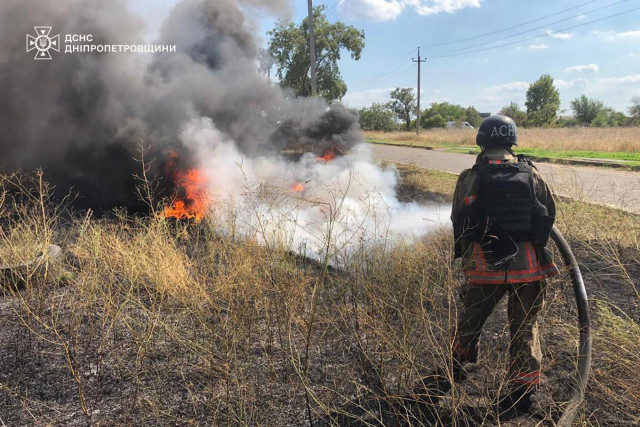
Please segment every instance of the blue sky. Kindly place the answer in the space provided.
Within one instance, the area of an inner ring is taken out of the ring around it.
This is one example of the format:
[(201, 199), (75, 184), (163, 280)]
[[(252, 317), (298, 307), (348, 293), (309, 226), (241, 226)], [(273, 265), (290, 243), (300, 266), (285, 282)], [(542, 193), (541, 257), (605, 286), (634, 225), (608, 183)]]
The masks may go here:
[[(374, 102), (386, 102), (390, 91), (396, 87), (416, 87), (417, 67), (411, 60), (417, 57), (417, 48), (421, 45), (421, 56), (428, 58), (422, 67), (422, 105), (445, 101), (474, 107), (483, 112), (494, 112), (513, 101), (524, 107), (526, 87), (544, 73), (552, 74), (560, 91), (563, 108), (570, 114), (570, 101), (583, 94), (595, 98), (620, 111), (627, 111), (632, 96), (640, 96), (640, 0), (391, 0), (314, 0), (314, 5), (325, 4), (329, 21), (339, 20), (365, 31), (365, 47), (360, 61), (354, 61), (346, 53), (340, 64), (343, 77), (349, 89), (343, 101), (353, 107), (367, 106)], [(134, 9), (148, 12), (153, 3), (153, 14), (143, 13), (150, 21), (151, 33), (177, 0), (144, 1), (133, 0)], [(307, 0), (291, 1), (289, 15), (298, 23), (307, 12)], [(266, 43), (265, 32), (273, 27), (276, 17), (260, 16), (255, 24)]]

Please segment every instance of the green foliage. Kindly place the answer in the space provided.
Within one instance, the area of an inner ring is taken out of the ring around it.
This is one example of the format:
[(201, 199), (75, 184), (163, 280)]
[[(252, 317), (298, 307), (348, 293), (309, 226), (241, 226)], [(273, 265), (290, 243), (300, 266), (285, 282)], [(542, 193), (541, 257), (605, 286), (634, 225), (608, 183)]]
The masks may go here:
[(480, 125), (483, 119), (479, 112), (472, 106), (469, 106), (465, 111), (466, 117), (466, 121), (476, 128)]
[(527, 118), (527, 113), (521, 110), (515, 102), (510, 105), (502, 108), (499, 114), (505, 115), (513, 119), (517, 126), (526, 126)]
[(423, 113), (425, 117), (430, 117), (434, 116), (439, 115), (446, 121), (462, 121), (466, 120), (466, 111), (461, 105), (450, 104), (446, 102), (440, 103), (432, 103), (430, 108), (426, 109)]
[(556, 115), (561, 103), (559, 93), (553, 84), (554, 79), (548, 74), (544, 74), (535, 82), (531, 84), (526, 94), (527, 122), (527, 126), (548, 126), (553, 124), (556, 119)]
[(412, 88), (396, 88), (391, 92), (390, 96), (392, 100), (386, 106), (401, 117), (405, 124), (407, 132), (411, 127), (411, 116), (416, 108), (416, 97), (414, 96)]
[(604, 108), (604, 104), (600, 101), (587, 98), (584, 94), (582, 96), (571, 101), (571, 107), (574, 112), (576, 118), (583, 124), (590, 124), (595, 118)]
[(365, 130), (384, 131), (386, 132), (391, 131), (396, 127), (393, 118), (393, 112), (383, 105), (381, 104), (375, 103), (367, 108), (363, 108), (359, 110), (359, 121), (361, 129)]
[[(421, 126), (426, 129), (440, 127), (445, 127), (448, 121), (468, 121), (472, 126), (477, 127), (482, 122), (482, 118), (477, 110), (473, 106), (466, 108), (459, 105), (443, 102), (441, 103), (432, 103), (430, 107), (422, 112), (421, 117)], [(444, 120), (444, 124), (440, 126), (441, 120)], [(437, 115), (439, 118), (434, 119)]]
[(628, 119), (623, 113), (617, 112), (610, 108), (603, 108), (596, 116), (591, 123), (592, 126), (597, 127), (614, 127), (623, 126), (627, 124)]
[(447, 124), (447, 120), (439, 114), (425, 118), (421, 120), (421, 125), (426, 129), (441, 128), (445, 128)]
[[(352, 26), (348, 26), (340, 22), (332, 24), (328, 22), (324, 13), (325, 6), (321, 5), (314, 8), (315, 43), (316, 51), (316, 71), (318, 95), (330, 100), (341, 99), (347, 91), (347, 87), (341, 76), (338, 66), (342, 49), (348, 51), (353, 59), (359, 60), (364, 44), (364, 33)], [(268, 49), (271, 57), (276, 61), (277, 73), (281, 86), (291, 88), (296, 96), (311, 96), (310, 62), (308, 18), (305, 18), (299, 26), (292, 22), (278, 21), (275, 28), (267, 33), (270, 37)]]
[(636, 96), (631, 99), (632, 105), (633, 106), (629, 107), (628, 111), (630, 115), (633, 120), (633, 124), (636, 126), (640, 125), (640, 96)]

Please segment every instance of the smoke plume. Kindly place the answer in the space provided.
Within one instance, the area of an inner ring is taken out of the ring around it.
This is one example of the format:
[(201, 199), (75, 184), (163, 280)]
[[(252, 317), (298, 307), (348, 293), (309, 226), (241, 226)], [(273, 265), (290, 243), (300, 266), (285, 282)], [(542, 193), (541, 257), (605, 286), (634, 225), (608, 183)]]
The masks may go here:
[[(103, 45), (144, 44), (144, 21), (130, 11), (124, 0), (56, 0), (3, 0), (0, 7), (0, 171), (43, 168), (47, 179), (62, 193), (76, 191), (78, 207), (107, 208), (115, 206), (139, 207), (134, 176), (141, 172), (140, 155), (141, 140), (148, 149), (144, 158), (152, 159), (150, 174), (162, 177), (164, 164), (170, 152), (176, 152), (183, 166), (205, 169), (217, 198), (238, 200), (248, 187), (272, 186), (286, 188), (294, 181), (307, 183), (306, 196), (283, 203), (304, 216), (303, 222), (322, 215), (322, 203), (349, 205), (355, 224), (366, 213), (368, 204), (382, 204), (394, 209), (398, 207), (394, 196), (395, 174), (375, 167), (365, 148), (353, 148), (362, 141), (357, 124), (357, 113), (339, 104), (328, 105), (320, 99), (295, 99), (279, 88), (271, 85), (257, 71), (258, 41), (246, 12), (257, 8), (267, 13), (282, 13), (288, 9), (288, 0), (183, 0), (176, 5), (162, 27), (157, 44), (177, 45), (176, 53), (54, 53), (52, 61), (34, 61), (32, 53), (25, 53), (25, 34), (32, 34), (34, 26), (53, 26), (52, 34), (93, 34), (93, 43)], [(278, 156), (279, 150), (292, 144), (312, 144), (318, 156), (331, 149), (350, 154), (329, 164), (318, 163), (312, 153), (293, 163)], [(170, 195), (174, 183), (164, 178), (161, 190)], [(413, 210), (422, 218), (427, 214), (404, 206), (404, 213)], [(264, 199), (256, 196), (251, 204)]]

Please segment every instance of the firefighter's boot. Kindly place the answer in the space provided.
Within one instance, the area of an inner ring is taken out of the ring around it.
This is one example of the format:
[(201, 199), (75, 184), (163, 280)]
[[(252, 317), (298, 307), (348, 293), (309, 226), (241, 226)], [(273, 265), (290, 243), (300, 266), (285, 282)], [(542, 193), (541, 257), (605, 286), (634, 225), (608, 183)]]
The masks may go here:
[(437, 406), (439, 399), (451, 390), (451, 379), (456, 383), (462, 382), (466, 377), (466, 371), (460, 362), (454, 359), (451, 374), (447, 370), (440, 368), (436, 369), (429, 374), (418, 381), (418, 383), (414, 389), (414, 393), (419, 401)]
[(529, 388), (517, 388), (501, 396), (498, 402), (498, 418), (503, 421), (507, 421), (529, 412), (532, 406), (531, 398), (533, 394), (533, 390)]

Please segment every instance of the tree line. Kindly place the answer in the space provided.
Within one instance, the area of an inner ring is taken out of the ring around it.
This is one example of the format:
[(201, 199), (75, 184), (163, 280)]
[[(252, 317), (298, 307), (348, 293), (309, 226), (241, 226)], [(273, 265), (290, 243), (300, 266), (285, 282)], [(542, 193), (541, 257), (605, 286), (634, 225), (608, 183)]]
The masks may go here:
[[(572, 116), (558, 116), (561, 103), (559, 92), (553, 83), (554, 79), (548, 74), (544, 74), (527, 88), (525, 110), (513, 103), (502, 108), (499, 113), (512, 117), (518, 126), (531, 127), (558, 127), (581, 126), (607, 127), (626, 126), (640, 126), (640, 97), (631, 98), (632, 105), (627, 109), (628, 115), (605, 106), (603, 102), (583, 95), (571, 101)], [(279, 20), (274, 29), (268, 32), (270, 39), (268, 47), (261, 52), (259, 70), (270, 75), (271, 68), (275, 65), (280, 85), (292, 90), (294, 96), (311, 96), (309, 37), (309, 21), (305, 17), (300, 24)], [(364, 32), (341, 22), (330, 23), (326, 18), (324, 4), (313, 8), (316, 40), (316, 68), (318, 95), (330, 101), (342, 99), (348, 89), (337, 66), (342, 52), (348, 52), (354, 60), (359, 60), (364, 46)], [(390, 100), (386, 103), (377, 103), (359, 110), (361, 128), (366, 130), (389, 131), (403, 128), (408, 131), (415, 127), (416, 107), (416, 98), (412, 88), (397, 88), (390, 92)], [(483, 119), (473, 106), (465, 107), (445, 102), (432, 104), (421, 113), (420, 126), (425, 129), (442, 128), (447, 127), (447, 122), (467, 122), (476, 128)]]
[[(527, 89), (525, 106), (527, 110), (522, 110), (515, 102), (502, 108), (499, 113), (510, 116), (518, 126), (529, 127), (565, 127), (586, 126), (601, 127), (640, 126), (640, 97), (633, 97), (627, 115), (606, 106), (602, 102), (583, 95), (571, 101), (572, 116), (558, 116), (561, 104), (559, 92), (553, 83), (553, 78), (548, 74), (544, 74)], [(397, 88), (390, 92), (390, 101), (386, 103), (375, 103), (359, 110), (361, 128), (365, 130), (390, 131), (403, 129), (409, 131), (415, 127), (416, 107), (416, 99), (412, 88)], [(420, 124), (423, 129), (445, 128), (448, 122), (467, 122), (476, 128), (483, 119), (474, 106), (465, 107), (445, 102), (432, 104), (421, 113)]]

